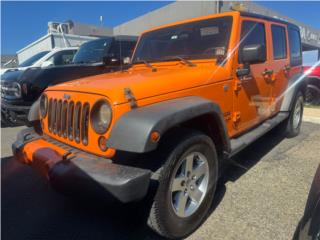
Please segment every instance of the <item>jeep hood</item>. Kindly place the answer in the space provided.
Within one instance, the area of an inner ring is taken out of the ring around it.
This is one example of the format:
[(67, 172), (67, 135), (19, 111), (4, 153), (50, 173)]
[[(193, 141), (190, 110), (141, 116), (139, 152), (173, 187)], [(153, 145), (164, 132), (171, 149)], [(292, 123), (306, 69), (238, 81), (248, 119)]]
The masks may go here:
[(171, 68), (159, 67), (155, 73), (150, 68), (130, 69), (127, 71), (104, 74), (89, 77), (49, 87), (46, 91), (65, 91), (89, 93), (103, 95), (109, 98), (110, 101), (114, 104), (119, 104), (129, 102), (125, 97), (124, 90), (126, 88), (130, 88), (136, 100), (147, 98), (194, 87), (204, 84), (208, 84), (215, 74), (216, 75), (221, 70), (211, 62), (211, 65), (192, 67), (182, 65), (179, 67)]

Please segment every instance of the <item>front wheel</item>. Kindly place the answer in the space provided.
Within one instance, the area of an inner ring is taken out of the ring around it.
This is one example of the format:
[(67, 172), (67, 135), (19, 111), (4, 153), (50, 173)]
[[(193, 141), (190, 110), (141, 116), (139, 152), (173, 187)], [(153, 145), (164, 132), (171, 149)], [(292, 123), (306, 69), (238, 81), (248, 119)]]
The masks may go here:
[[(159, 179), (159, 184), (157, 192), (153, 202), (148, 221), (148, 225), (159, 234), (168, 238), (181, 238), (189, 235), (196, 230), (205, 218), (211, 205), (218, 177), (218, 159), (214, 145), (211, 139), (207, 136), (201, 133), (195, 132), (191, 132), (173, 141), (176, 145), (168, 152), (165, 163), (161, 169)], [(172, 145), (168, 144), (167, 149), (169, 149)]]

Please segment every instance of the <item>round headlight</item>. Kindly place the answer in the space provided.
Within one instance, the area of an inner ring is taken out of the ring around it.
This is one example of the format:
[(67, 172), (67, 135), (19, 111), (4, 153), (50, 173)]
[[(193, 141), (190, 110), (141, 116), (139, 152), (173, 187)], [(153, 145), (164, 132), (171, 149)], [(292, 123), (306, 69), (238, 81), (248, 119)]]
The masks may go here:
[(21, 87), (19, 83), (15, 82), (12, 84), (12, 90), (14, 94), (14, 95), (16, 98), (20, 98), (21, 96)]
[(46, 94), (42, 94), (40, 98), (40, 109), (41, 117), (44, 118), (46, 116), (48, 107), (48, 99)]
[(112, 116), (112, 110), (110, 104), (105, 100), (98, 100), (94, 105), (91, 111), (90, 115), (90, 119), (91, 125), (95, 132), (99, 134), (104, 134), (107, 130), (108, 129), (111, 122)]

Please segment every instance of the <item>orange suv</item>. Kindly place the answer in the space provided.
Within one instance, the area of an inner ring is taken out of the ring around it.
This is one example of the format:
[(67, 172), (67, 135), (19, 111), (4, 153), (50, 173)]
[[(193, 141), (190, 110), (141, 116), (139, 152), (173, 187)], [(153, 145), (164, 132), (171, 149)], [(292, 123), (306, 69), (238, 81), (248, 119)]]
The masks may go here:
[(141, 35), (131, 60), (131, 67), (127, 70), (90, 77), (50, 87), (43, 94), (30, 110), (29, 121), (40, 121), (43, 133), (39, 135), (29, 128), (19, 133), (17, 141), (13, 145), (13, 152), (17, 159), (33, 166), (50, 181), (54, 188), (69, 193), (76, 189), (85, 194), (87, 190), (101, 189), (112, 198), (125, 203), (140, 200), (146, 196), (153, 185), (156, 189), (147, 224), (160, 235), (170, 238), (179, 238), (188, 236), (203, 222), (215, 193), (220, 167), (226, 160), (278, 125), (291, 138), (299, 133), (302, 119), (305, 87), (303, 80), (300, 33), (298, 27), (280, 20), (243, 12), (229, 12), (186, 20), (148, 30)]

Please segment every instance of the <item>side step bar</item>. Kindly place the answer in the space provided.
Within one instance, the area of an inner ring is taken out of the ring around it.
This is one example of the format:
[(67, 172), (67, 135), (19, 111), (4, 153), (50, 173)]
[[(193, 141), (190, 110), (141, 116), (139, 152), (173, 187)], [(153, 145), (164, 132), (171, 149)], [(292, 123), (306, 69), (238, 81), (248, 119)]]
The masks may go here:
[(231, 153), (229, 156), (230, 158), (246, 147), (266, 133), (272, 129), (287, 118), (289, 116), (289, 112), (280, 112), (274, 117), (265, 121), (265, 122), (254, 129), (243, 135), (237, 138), (232, 139), (230, 140), (231, 146)]

